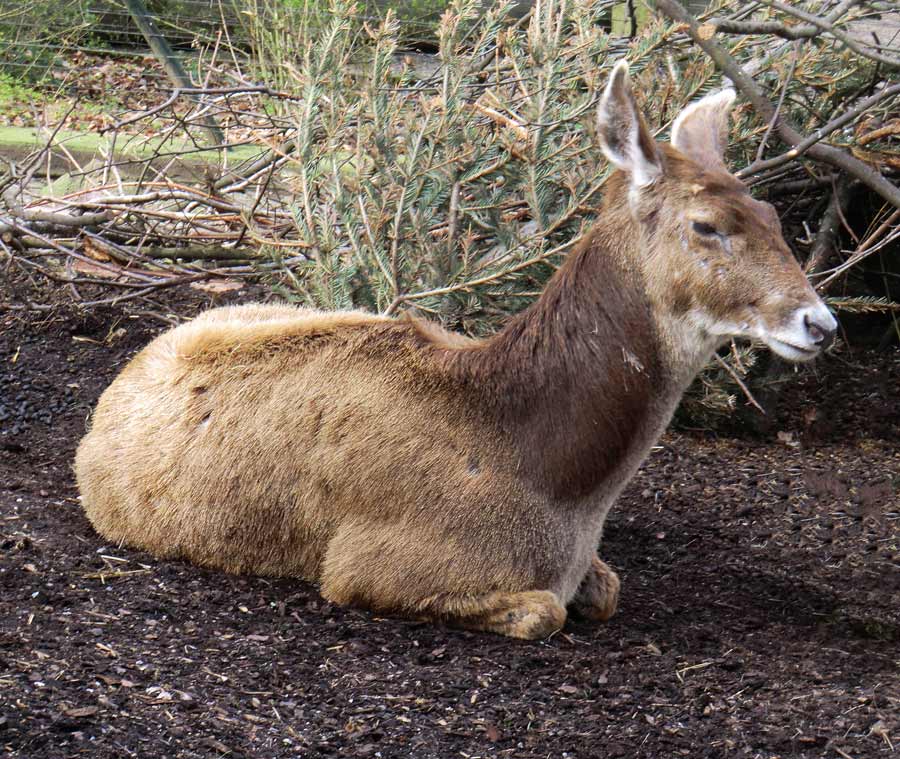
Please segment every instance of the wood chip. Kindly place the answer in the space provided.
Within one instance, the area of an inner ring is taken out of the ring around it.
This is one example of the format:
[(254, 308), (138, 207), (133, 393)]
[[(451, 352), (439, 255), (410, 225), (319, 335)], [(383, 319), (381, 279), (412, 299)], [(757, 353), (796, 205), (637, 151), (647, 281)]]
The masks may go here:
[(66, 717), (73, 718), (83, 718), (93, 716), (99, 712), (99, 707), (95, 706), (91, 706), (85, 707), (67, 709), (62, 712)]
[(223, 754), (231, 753), (231, 749), (219, 740), (211, 737), (205, 737), (201, 742), (205, 745)]

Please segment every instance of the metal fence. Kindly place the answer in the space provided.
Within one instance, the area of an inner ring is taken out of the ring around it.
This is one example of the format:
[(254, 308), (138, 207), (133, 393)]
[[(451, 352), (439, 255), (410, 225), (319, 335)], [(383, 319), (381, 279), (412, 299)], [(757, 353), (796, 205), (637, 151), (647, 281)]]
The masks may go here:
[[(117, 0), (0, 0), (0, 70), (33, 85), (51, 86), (59, 80), (65, 56), (77, 52), (118, 56), (145, 56), (151, 54), (146, 39), (136, 25), (124, 3)], [(215, 43), (217, 37), (225, 32), (239, 45), (249, 43), (243, 30), (240, 17), (233, 2), (220, 3), (216, 0), (178, 0), (174, 2), (147, 2), (148, 8), (154, 16), (161, 33), (186, 57), (193, 51)]]
[[(53, 86), (63, 57), (74, 52), (120, 56), (146, 56), (151, 54), (146, 39), (135, 23), (124, 0), (0, 0), (0, 71), (36, 86)], [(153, 16), (159, 31), (181, 56), (188, 59), (198, 51), (224, 42), (239, 50), (248, 50), (252, 45), (253, 24), (249, 17), (256, 5), (242, 0), (145, 0), (146, 8)], [(394, 9), (398, 6), (407, 31), (412, 35), (429, 35), (438, 16), (448, 0), (402, 0), (389, 3)], [(284, 0), (278, 4), (264, 3), (259, 7), (277, 8), (283, 25), (290, 14), (303, 12), (303, 0)], [(380, 17), (380, 4), (387, 8), (386, 0), (373, 0), (366, 15), (372, 21)]]

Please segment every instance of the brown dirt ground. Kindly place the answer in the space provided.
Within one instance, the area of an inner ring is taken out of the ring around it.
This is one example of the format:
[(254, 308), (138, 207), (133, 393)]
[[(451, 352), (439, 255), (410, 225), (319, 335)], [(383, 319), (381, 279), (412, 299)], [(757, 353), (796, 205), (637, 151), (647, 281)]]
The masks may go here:
[(611, 515), (601, 554), (621, 573), (623, 590), (619, 614), (603, 627), (571, 622), (548, 641), (524, 642), (389, 619), (326, 604), (306, 582), (227, 576), (106, 544), (94, 533), (79, 507), (71, 469), (73, 452), (94, 401), (131, 354), (165, 325), (133, 309), (194, 313), (213, 297), (196, 291), (172, 292), (156, 307), (121, 306), (85, 315), (66, 305), (41, 314), (12, 308), (28, 297), (21, 277), (0, 273), (0, 747), (9, 757), (466, 757), (760, 757), (888, 757), (900, 740), (900, 572), (900, 393), (900, 352), (829, 356), (788, 383), (773, 431), (764, 438), (668, 432)]

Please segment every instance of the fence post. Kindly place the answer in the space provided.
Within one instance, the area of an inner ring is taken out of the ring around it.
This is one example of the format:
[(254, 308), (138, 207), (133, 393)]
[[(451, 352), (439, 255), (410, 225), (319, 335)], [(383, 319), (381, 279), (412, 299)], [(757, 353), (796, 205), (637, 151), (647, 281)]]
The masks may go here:
[[(148, 43), (155, 56), (162, 64), (171, 81), (176, 88), (191, 89), (193, 85), (186, 71), (165, 38), (159, 31), (152, 16), (148, 11), (141, 0), (125, 0), (129, 13)], [(204, 117), (203, 125), (208, 132), (214, 145), (228, 149), (224, 145), (224, 135), (212, 116), (208, 115)], [(202, 99), (198, 96), (191, 96), (197, 102), (202, 104)]]
[(647, 23), (651, 16), (652, 0), (648, 3), (637, 0), (627, 0), (613, 5), (611, 23), (611, 31), (614, 36), (625, 37), (634, 37)]

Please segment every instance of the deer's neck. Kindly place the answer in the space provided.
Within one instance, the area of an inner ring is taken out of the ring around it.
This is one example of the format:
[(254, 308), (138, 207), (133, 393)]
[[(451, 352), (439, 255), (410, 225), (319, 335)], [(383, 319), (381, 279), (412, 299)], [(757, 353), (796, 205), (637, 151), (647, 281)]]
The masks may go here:
[(549, 282), (543, 294), (529, 309), (513, 318), (504, 330), (474, 351), (466, 351), (462, 368), (486, 392), (512, 444), (523, 472), (533, 477), (537, 485), (561, 499), (577, 499), (601, 491), (617, 492), (634, 471), (669, 420), (680, 397), (701, 362), (671, 350), (667, 328), (650, 299), (641, 268), (633, 259), (637, 232), (628, 218), (617, 224), (597, 228)]

